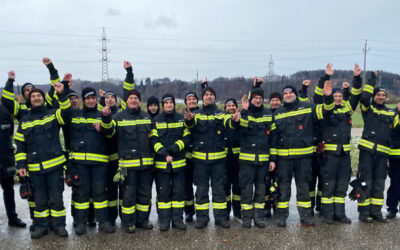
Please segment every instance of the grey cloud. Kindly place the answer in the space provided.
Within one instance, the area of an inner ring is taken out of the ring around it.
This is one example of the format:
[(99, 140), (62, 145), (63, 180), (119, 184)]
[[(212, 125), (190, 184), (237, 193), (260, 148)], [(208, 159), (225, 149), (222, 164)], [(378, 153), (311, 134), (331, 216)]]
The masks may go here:
[(121, 12), (117, 9), (112, 8), (108, 8), (106, 14), (106, 15), (111, 16), (120, 16)]
[(148, 21), (145, 23), (145, 27), (153, 29), (156, 29), (160, 27), (164, 27), (172, 29), (172, 28), (176, 28), (178, 25), (177, 21), (174, 14), (173, 13), (170, 17), (168, 16), (163, 15), (158, 17), (155, 21)]

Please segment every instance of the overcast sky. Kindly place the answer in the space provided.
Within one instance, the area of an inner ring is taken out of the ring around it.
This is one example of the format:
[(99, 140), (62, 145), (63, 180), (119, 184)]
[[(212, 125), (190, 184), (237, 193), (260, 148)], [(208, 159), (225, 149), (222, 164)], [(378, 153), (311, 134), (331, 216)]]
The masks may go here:
[(213, 0), (192, 1), (184, 0), (85, 1), (81, 0), (58, 1), (54, 0), (1, 0), (0, 37), (0, 70), (3, 79), (0, 86), (4, 86), (8, 70), (15, 69), (18, 82), (48, 83), (48, 72), (41, 62), (43, 56), (51, 57), (60, 74), (71, 72), (75, 78), (97, 81), (101, 80), (101, 33), (104, 25), (108, 39), (109, 77), (123, 79), (125, 74), (122, 64), (124, 60), (130, 60), (134, 66), (135, 78), (149, 77), (154, 78), (168, 77), (172, 79), (194, 80), (198, 69), (200, 78), (207, 78), (242, 76), (248, 77), (267, 75), (270, 55), (274, 58), (274, 73), (288, 75), (300, 70), (322, 69), (327, 62), (332, 62), (335, 69), (351, 69), (356, 62), (362, 66), (364, 40), (368, 38), (367, 70), (377, 69), (400, 73), (400, 19), (399, 14), (400, 2), (387, 0), (373, 1), (363, 0), (351, 1), (289, 0), (285, 1), (249, 0), (245, 1)]

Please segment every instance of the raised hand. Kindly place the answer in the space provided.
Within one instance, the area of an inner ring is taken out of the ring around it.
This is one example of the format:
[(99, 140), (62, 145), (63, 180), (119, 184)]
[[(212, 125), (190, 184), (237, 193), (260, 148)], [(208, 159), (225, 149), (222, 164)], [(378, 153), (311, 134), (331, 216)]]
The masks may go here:
[(123, 67), (126, 69), (130, 67), (132, 67), (131, 63), (128, 61), (124, 61)]
[(231, 119), (235, 122), (239, 122), (241, 117), (241, 115), (239, 111), (239, 109), (237, 109), (235, 113), (231, 115)]
[(346, 82), (343, 82), (342, 84), (342, 88), (345, 89), (350, 87), (350, 83)]
[(99, 89), (99, 91), (100, 97), (104, 97), (104, 96), (106, 93), (107, 92), (101, 89)]
[(15, 72), (13, 71), (9, 71), (8, 73), (8, 77), (9, 79), (13, 79), (14, 81), (15, 77)]
[(111, 114), (111, 110), (110, 106), (106, 105), (103, 109), (102, 112), (103, 116), (107, 117)]
[(333, 65), (330, 63), (328, 63), (325, 68), (325, 74), (331, 76), (333, 75), (334, 71), (332, 67)]
[(51, 59), (47, 57), (43, 57), (42, 60), (43, 64), (47, 66), (48, 65), (52, 63)]
[(57, 83), (54, 83), (54, 87), (55, 91), (59, 94), (63, 93), (64, 89), (64, 85), (59, 82), (55, 82)]
[(68, 86), (71, 87), (72, 85), (72, 74), (70, 73), (66, 73), (66, 75), (65, 73), (62, 81), (64, 81), (68, 82)]
[(264, 79), (261, 77), (254, 77), (253, 84), (254, 87), (260, 87), (263, 82), (264, 84)]
[(357, 64), (355, 64), (353, 72), (354, 74), (354, 76), (359, 76), (361, 73), (361, 69), (359, 65)]
[(244, 95), (241, 100), (242, 104), (242, 106), (243, 110), (247, 110), (249, 106), (249, 101), (246, 95)]
[(332, 86), (330, 82), (331, 81), (326, 80), (328, 81), (325, 81), (323, 91), (324, 96), (330, 96), (332, 93)]
[(191, 112), (188, 108), (188, 111), (187, 109), (184, 115), (184, 119), (188, 121), (190, 121), (194, 119), (195, 114), (191, 113)]
[(311, 82), (310, 80), (303, 80), (302, 85), (307, 86), (309, 86)]

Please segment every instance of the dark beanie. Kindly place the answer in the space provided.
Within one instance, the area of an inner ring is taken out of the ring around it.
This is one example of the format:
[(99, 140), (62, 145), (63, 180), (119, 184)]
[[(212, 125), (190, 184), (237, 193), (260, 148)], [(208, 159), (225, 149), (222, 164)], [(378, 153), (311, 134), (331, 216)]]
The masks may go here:
[(233, 98), (228, 98), (225, 102), (225, 109), (226, 107), (229, 103), (233, 103), (237, 108), (238, 106), (237, 101)]
[(385, 94), (387, 94), (387, 90), (385, 88), (381, 87), (375, 87), (373, 93), (373, 99), (377, 93), (381, 91), (385, 92)]
[(35, 88), (35, 87), (32, 83), (26, 82), (28, 83), (24, 83), (21, 88), (21, 92), (24, 93), (25, 88), (31, 87)]
[(84, 101), (86, 97), (87, 99), (87, 97), (92, 95), (97, 96), (96, 94), (96, 90), (94, 88), (90, 87), (87, 87), (83, 89), (82, 92), (82, 98)]
[(297, 91), (294, 87), (290, 85), (286, 85), (282, 90), (282, 96), (284, 95), (285, 91), (289, 91), (289, 90), (293, 92), (296, 96), (298, 96), (298, 92)]
[(126, 99), (125, 102), (129, 97), (131, 95), (136, 95), (138, 98), (140, 102), (141, 100), (141, 95), (139, 91), (135, 89), (129, 91), (127, 97), (126, 95)]
[(280, 93), (278, 92), (274, 92), (270, 94), (269, 101), (271, 101), (271, 99), (278, 98), (276, 99), (282, 100), (282, 97)]
[(68, 98), (72, 96), (75, 96), (79, 98), (78, 94), (73, 90), (71, 88), (68, 94)]
[(333, 88), (332, 90), (332, 94), (339, 93), (343, 94), (343, 90), (340, 88)]
[(164, 105), (164, 103), (168, 100), (172, 100), (172, 101), (174, 104), (175, 106), (175, 99), (174, 95), (173, 95), (169, 93), (168, 93), (164, 95), (163, 94), (162, 101), (162, 105)]
[(156, 104), (158, 107), (159, 103), (160, 103), (158, 98), (154, 96), (150, 96), (147, 100), (147, 107), (148, 107), (153, 104)]
[(115, 93), (111, 91), (106, 91), (105, 95), (104, 93), (104, 98), (109, 95), (113, 96), (115, 99), (116, 101), (117, 99), (117, 97)]
[(43, 98), (45, 98), (45, 94), (44, 93), (41, 89), (35, 88), (34, 88), (29, 92), (28, 96), (28, 100), (30, 103), (30, 100), (32, 93), (39, 93), (41, 94)]
[(198, 98), (196, 93), (194, 92), (188, 92), (187, 94), (186, 92), (185, 99), (185, 103), (186, 105), (186, 100), (190, 97), (195, 97), (197, 100), (198, 102)]
[(250, 100), (251, 101), (253, 97), (257, 95), (262, 97), (263, 101), (264, 99), (264, 90), (260, 88), (256, 88), (251, 91)]
[(202, 100), (204, 96), (207, 91), (211, 92), (216, 98), (216, 93), (214, 89), (210, 87), (209, 88), (208, 86), (204, 88), (202, 92)]

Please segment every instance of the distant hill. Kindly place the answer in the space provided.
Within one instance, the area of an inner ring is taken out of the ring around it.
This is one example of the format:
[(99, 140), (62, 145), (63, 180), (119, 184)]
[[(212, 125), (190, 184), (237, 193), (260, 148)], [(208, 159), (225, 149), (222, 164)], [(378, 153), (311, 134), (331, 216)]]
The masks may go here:
[[(146, 101), (147, 98), (152, 95), (159, 97), (166, 93), (171, 93), (177, 98), (184, 98), (185, 93), (189, 91), (195, 91), (201, 99), (200, 87), (196, 84), (192, 82), (187, 82), (179, 80), (170, 80), (169, 78), (155, 79), (146, 78), (143, 82), (136, 81), (136, 87), (142, 94), (142, 101)], [(265, 77), (266, 81), (263, 85), (265, 93), (265, 98), (268, 99), (269, 94), (274, 91), (280, 91), (286, 85), (292, 85), (299, 89), (303, 80), (308, 78), (312, 82), (308, 92), (311, 96), (319, 78), (324, 75), (324, 70), (315, 70), (313, 71), (300, 71), (288, 76), (275, 76), (270, 79)], [(219, 77), (209, 82), (209, 85), (215, 89), (218, 101), (223, 101), (228, 98), (233, 97), (239, 99), (250, 90), (253, 79), (251, 78), (238, 77), (232, 78)], [(395, 102), (400, 95), (400, 75), (387, 72), (379, 72), (377, 82), (382, 86), (389, 90), (391, 102)], [(79, 93), (84, 87), (89, 86), (99, 89), (102, 87), (106, 90), (114, 91), (118, 96), (122, 97), (122, 88), (123, 80), (112, 79), (109, 84), (87, 81), (78, 79), (73, 82), (73, 89)], [(353, 76), (353, 72), (348, 70), (336, 70), (331, 80), (334, 86), (341, 86), (343, 81), (351, 82)], [(39, 85), (46, 92), (51, 85)], [(367, 72), (368, 79), (370, 72)]]

